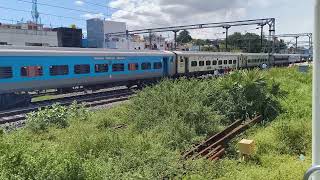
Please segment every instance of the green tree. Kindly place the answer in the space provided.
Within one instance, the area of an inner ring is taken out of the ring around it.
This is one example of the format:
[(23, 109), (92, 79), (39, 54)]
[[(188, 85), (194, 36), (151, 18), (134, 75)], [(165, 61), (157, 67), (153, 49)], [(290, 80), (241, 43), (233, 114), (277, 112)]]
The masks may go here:
[(193, 40), (192, 39), (192, 38), (190, 34), (187, 30), (184, 30), (180, 32), (177, 38), (177, 42), (180, 43), (188, 43)]

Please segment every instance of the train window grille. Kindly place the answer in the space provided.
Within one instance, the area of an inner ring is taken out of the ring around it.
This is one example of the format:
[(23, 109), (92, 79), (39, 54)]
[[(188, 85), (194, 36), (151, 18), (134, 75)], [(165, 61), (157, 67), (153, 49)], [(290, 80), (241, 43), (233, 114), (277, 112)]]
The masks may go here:
[(224, 63), (225, 65), (228, 64), (228, 60), (224, 60)]
[(199, 61), (199, 66), (204, 66), (204, 61)]
[(213, 65), (217, 65), (217, 61), (215, 60), (211, 63), (213, 63)]
[(124, 71), (124, 64), (112, 64), (112, 71), (115, 72), (119, 72)]
[(162, 63), (160, 62), (155, 62), (154, 65), (154, 69), (162, 69)]
[(61, 75), (65, 75), (69, 74), (69, 69), (68, 65), (52, 65), (54, 66), (50, 66), (50, 75), (53, 76)]
[(24, 66), (26, 67), (21, 67), (21, 76), (24, 77), (33, 77), (42, 76), (43, 74), (43, 70), (42, 66)]
[(95, 73), (101, 73), (108, 72), (108, 64), (96, 64), (95, 67)]
[(192, 67), (196, 67), (197, 65), (197, 61), (192, 61), (191, 64)]
[(206, 61), (206, 66), (210, 66), (211, 65), (211, 61)]
[(128, 64), (128, 70), (131, 71), (135, 71), (139, 69), (139, 64), (137, 63), (131, 63), (133, 64)]
[(218, 65), (222, 65), (222, 60), (219, 60), (218, 63)]
[(12, 67), (0, 67), (0, 79), (6, 79), (14, 77), (13, 76)]
[(74, 68), (74, 73), (77, 74), (89, 74), (90, 72), (90, 65), (86, 64), (81, 64), (83, 65), (75, 65)]
[(124, 71), (124, 64), (113, 64), (112, 67), (112, 71), (115, 72), (119, 72)]
[(142, 63), (141, 66), (142, 71), (143, 70), (147, 70), (151, 69), (151, 63)]

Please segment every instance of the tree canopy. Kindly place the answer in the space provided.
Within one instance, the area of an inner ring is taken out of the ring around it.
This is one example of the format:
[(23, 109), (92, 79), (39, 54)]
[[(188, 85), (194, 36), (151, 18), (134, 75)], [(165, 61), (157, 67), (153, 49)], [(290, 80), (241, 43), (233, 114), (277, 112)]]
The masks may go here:
[(188, 43), (193, 40), (192, 39), (192, 38), (190, 34), (187, 30), (184, 30), (180, 32), (177, 38), (177, 42), (180, 43)]

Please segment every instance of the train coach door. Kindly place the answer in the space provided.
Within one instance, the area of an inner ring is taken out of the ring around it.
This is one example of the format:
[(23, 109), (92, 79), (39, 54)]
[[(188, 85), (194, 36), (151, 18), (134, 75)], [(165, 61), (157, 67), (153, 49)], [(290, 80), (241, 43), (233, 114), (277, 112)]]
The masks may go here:
[(189, 73), (189, 58), (187, 57), (185, 57), (185, 73), (184, 71), (185, 75), (187, 73)]
[(163, 74), (164, 76), (168, 76), (169, 74), (169, 67), (168, 65), (169, 61), (168, 63), (169, 59), (170, 58), (164, 57), (163, 60)]

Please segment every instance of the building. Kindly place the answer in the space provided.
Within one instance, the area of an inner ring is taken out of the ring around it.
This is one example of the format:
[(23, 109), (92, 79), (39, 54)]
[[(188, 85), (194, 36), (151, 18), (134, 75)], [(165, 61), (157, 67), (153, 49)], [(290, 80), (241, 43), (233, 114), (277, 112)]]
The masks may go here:
[(104, 48), (117, 49), (121, 49), (125, 47), (127, 47), (127, 41), (125, 38), (119, 37), (107, 37), (108, 32), (109, 33), (120, 32), (125, 32), (126, 30), (126, 23), (122, 22), (109, 21), (105, 21), (98, 18), (93, 18), (95, 19), (91, 19), (87, 20), (87, 31), (88, 47), (93, 48)]
[(58, 44), (59, 47), (82, 47), (82, 29), (70, 28), (61, 27), (59, 28), (55, 28), (52, 30), (57, 32)]
[(108, 33), (123, 32), (127, 32), (126, 23), (122, 22), (106, 21), (96, 18), (87, 20), (87, 32), (88, 48), (104, 48), (111, 49), (134, 50), (144, 50), (148, 49), (157, 50), (164, 50), (169, 49), (169, 46), (165, 40), (165, 38), (161, 36), (157, 36), (156, 34), (151, 34), (151, 45), (149, 36), (142, 37), (138, 35), (131, 35), (125, 36), (127, 35), (115, 36), (109, 36)]
[(57, 47), (58, 43), (57, 32), (55, 32), (48, 28), (44, 28), (43, 25), (35, 24), (31, 22), (30, 22), (25, 23), (9, 24), (4, 24), (0, 23), (0, 45), (4, 45), (25, 46), (48, 46)]
[(151, 49), (150, 46), (150, 37), (148, 36), (144, 36), (145, 45), (145, 49), (160, 50), (166, 50), (167, 48), (167, 44), (164, 37), (161, 36), (163, 35), (158, 36), (154, 34), (152, 34), (151, 37)]

